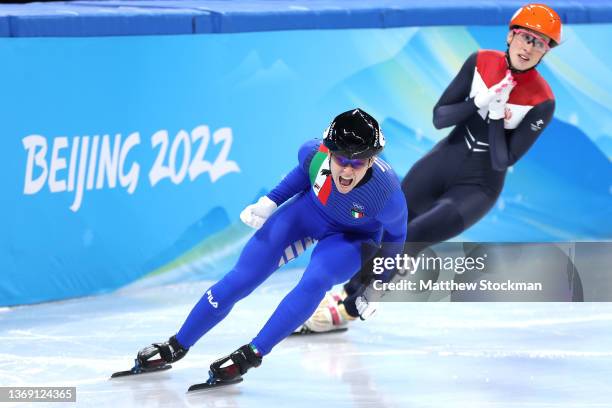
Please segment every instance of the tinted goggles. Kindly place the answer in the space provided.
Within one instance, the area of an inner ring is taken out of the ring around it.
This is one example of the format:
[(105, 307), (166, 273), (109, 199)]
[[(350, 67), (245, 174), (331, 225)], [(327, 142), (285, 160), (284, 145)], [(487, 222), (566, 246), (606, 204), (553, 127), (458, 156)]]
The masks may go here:
[(513, 32), (519, 39), (519, 40), (525, 44), (532, 44), (535, 49), (540, 52), (546, 52), (550, 50), (550, 47), (547, 41), (543, 38), (532, 32), (526, 30), (520, 29), (514, 29)]
[(342, 167), (346, 167), (350, 166), (356, 170), (360, 169), (368, 164), (369, 159), (349, 159), (345, 157), (333, 154), (331, 156), (333, 161), (338, 165)]

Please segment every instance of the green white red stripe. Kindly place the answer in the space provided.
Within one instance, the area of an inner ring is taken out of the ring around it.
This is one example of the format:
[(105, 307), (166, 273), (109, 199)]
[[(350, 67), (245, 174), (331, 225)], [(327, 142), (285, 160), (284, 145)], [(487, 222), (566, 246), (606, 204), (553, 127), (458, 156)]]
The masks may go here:
[(309, 168), (309, 173), (310, 181), (313, 187), (313, 191), (323, 205), (326, 205), (328, 199), (332, 188), (332, 181), (331, 177), (328, 173), (329, 169), (328, 150), (322, 143), (312, 159)]
[(351, 212), (352, 217), (357, 219), (365, 217), (363, 212), (360, 212), (354, 209), (352, 209)]

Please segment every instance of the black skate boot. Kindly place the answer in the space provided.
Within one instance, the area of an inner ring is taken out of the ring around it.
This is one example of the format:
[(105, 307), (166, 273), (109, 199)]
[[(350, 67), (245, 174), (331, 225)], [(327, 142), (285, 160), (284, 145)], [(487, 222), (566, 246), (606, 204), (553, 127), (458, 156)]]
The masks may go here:
[(167, 342), (161, 343), (155, 343), (139, 351), (135, 360), (134, 366), (131, 370), (118, 372), (114, 373), (110, 378), (147, 373), (165, 370), (172, 368), (170, 364), (179, 360), (185, 356), (189, 349), (184, 348), (177, 340), (176, 336), (172, 336)]
[(187, 354), (188, 350), (185, 348), (177, 341), (176, 336), (172, 336), (167, 342), (161, 343), (154, 343), (150, 346), (148, 346), (138, 352), (137, 359), (138, 362), (142, 368), (146, 369), (158, 367), (167, 364), (175, 362), (181, 359)]
[(206, 383), (192, 385), (187, 391), (201, 390), (226, 385), (235, 384), (242, 381), (242, 376), (251, 368), (260, 366), (262, 361), (262, 355), (253, 345), (249, 344), (241, 347), (228, 356), (219, 359), (215, 361), (210, 365), (209, 378)]

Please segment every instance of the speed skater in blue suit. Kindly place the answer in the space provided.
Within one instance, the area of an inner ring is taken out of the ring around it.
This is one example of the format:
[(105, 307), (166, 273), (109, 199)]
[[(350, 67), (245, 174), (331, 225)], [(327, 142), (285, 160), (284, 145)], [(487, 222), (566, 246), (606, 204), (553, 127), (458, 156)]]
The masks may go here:
[(382, 242), (388, 243), (383, 249), (387, 256), (394, 256), (402, 252), (407, 228), (407, 205), (397, 177), (389, 165), (377, 157), (384, 147), (384, 137), (376, 120), (360, 108), (339, 114), (324, 132), (322, 141), (316, 139), (304, 143), (299, 150), (297, 166), (268, 194), (246, 208), (240, 215), (243, 222), (257, 230), (245, 246), (235, 266), (219, 281), (207, 290), (192, 310), (179, 331), (166, 342), (153, 344), (138, 352), (137, 362), (144, 367), (174, 362), (184, 357), (191, 346), (228, 315), (235, 304), (247, 296), (277, 270), (286, 248), (292, 244), (307, 239), (317, 242), (308, 265), (298, 283), (283, 299), (259, 333), (250, 342), (229, 355), (214, 362), (209, 369), (212, 376), (225, 382), (237, 378), (251, 368), (259, 366), (263, 358), (281, 341), (307, 320), (332, 286), (349, 280), (361, 267), (362, 243), (376, 247)]

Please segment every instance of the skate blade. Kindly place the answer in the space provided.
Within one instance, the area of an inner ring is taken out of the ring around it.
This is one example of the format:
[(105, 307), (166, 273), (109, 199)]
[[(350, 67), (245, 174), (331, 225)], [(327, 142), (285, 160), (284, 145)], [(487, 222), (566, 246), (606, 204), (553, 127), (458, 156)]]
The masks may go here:
[(167, 370), (172, 368), (172, 365), (166, 364), (156, 368), (153, 368), (136, 370), (133, 367), (131, 370), (116, 372), (111, 375), (111, 378), (113, 378), (129, 376), (145, 374), (158, 372)]
[(211, 383), (207, 382), (193, 385), (189, 387), (188, 392), (208, 390), (215, 388), (231, 385), (239, 383), (243, 381), (243, 377), (239, 377), (232, 380), (225, 381), (219, 380), (215, 382)]
[(337, 333), (341, 333), (346, 331), (349, 329), (346, 327), (342, 328), (338, 328), (331, 330), (323, 332), (316, 332), (306, 328), (303, 328), (299, 331), (294, 332), (289, 336), (294, 336), (315, 335), (320, 335)]

